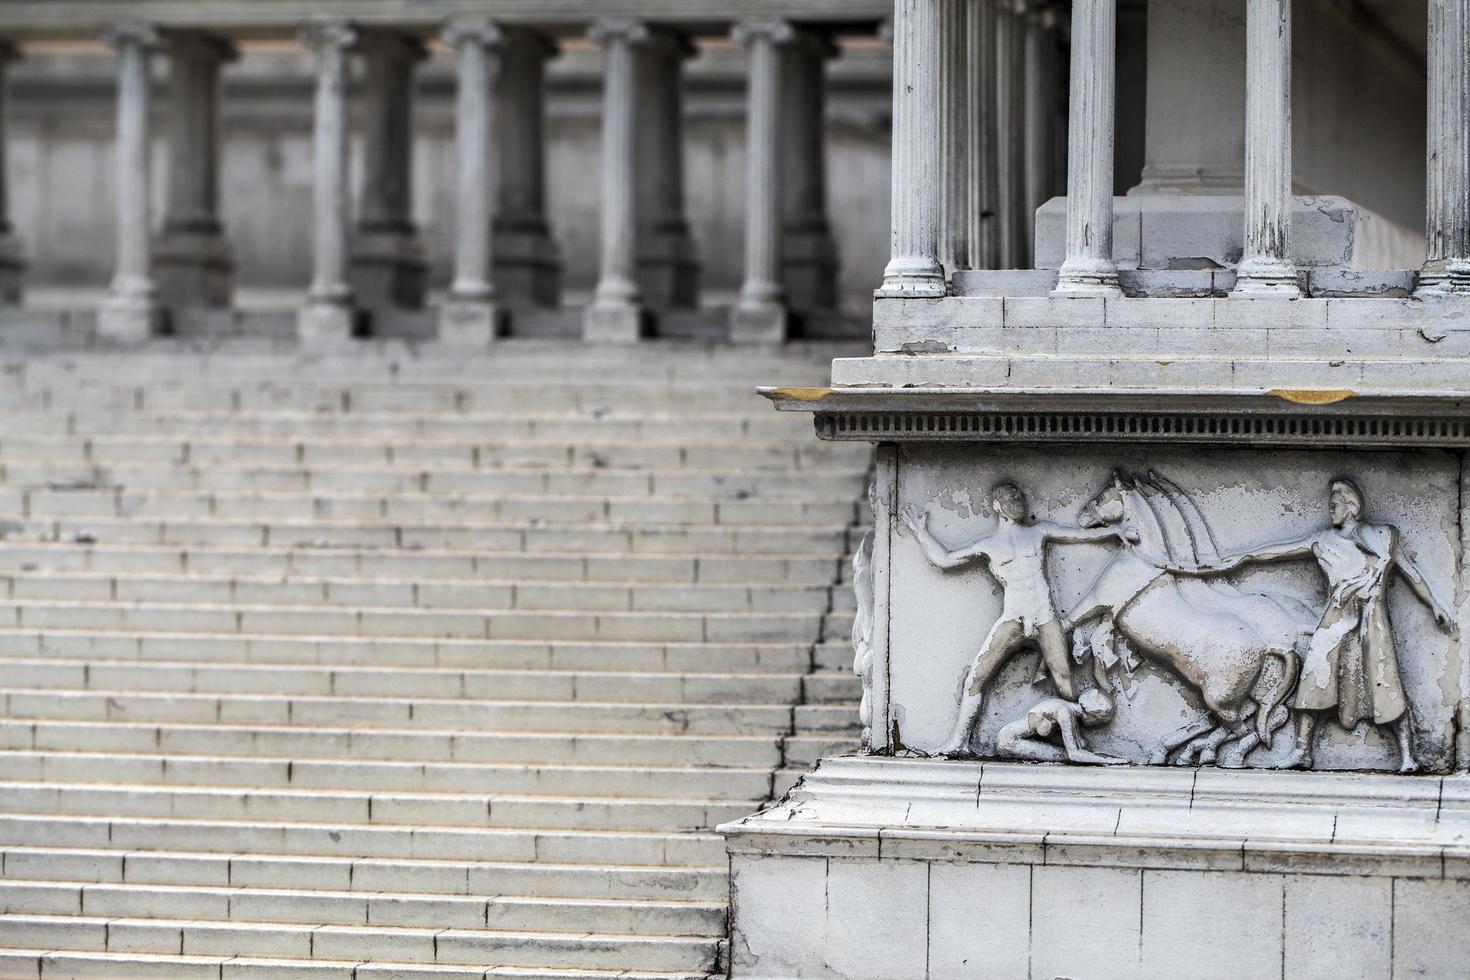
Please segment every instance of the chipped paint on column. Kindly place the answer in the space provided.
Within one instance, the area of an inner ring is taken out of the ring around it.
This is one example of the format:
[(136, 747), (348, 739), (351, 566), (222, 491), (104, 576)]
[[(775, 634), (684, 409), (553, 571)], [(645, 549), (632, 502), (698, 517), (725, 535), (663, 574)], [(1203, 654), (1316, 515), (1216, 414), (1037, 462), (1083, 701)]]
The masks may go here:
[(969, 138), (970, 178), (970, 236), (975, 248), (974, 259), (979, 269), (998, 268), (1000, 251), (998, 152), (998, 117), (995, 105), (997, 0), (971, 0), (972, 8), (967, 26), (968, 72), (966, 87), (968, 111), (967, 134)]
[(873, 507), (874, 538), (872, 555), (873, 625), (870, 642), (870, 664), (871, 690), (865, 690), (865, 700), (869, 700), (872, 716), (871, 735), (867, 748), (875, 753), (892, 750), (893, 721), (890, 708), (889, 647), (891, 571), (891, 544), (896, 515), (898, 484), (898, 447), (894, 444), (881, 444), (877, 447)]
[(1470, 131), (1466, 116), (1470, 109), (1470, 0), (1429, 0), (1428, 9), (1427, 64), (1426, 201), (1426, 260), (1420, 274), (1417, 293), (1424, 296), (1451, 291), (1470, 291)]
[(966, 0), (943, 0), (942, 61), (940, 96), (942, 111), (941, 140), (941, 162), (944, 174), (944, 200), (940, 256), (941, 263), (950, 275), (958, 269), (975, 269), (969, 217), (972, 210), (969, 174), (971, 168), (969, 135), (966, 127), (969, 110), (965, 82), (968, 76), (970, 1)]
[(1265, 295), (1293, 297), (1300, 294), (1288, 249), (1291, 199), (1291, 0), (1247, 0), (1247, 68), (1244, 253), (1238, 268), (1238, 278), (1232, 296), (1248, 297)]
[(1066, 258), (1060, 268), (1056, 295), (1121, 295), (1113, 253), (1113, 187), (1116, 0), (1077, 0), (1073, 6), (1069, 119)]
[(896, 0), (892, 27), (894, 51), (891, 253), (877, 297), (940, 297), (946, 294), (944, 271), (938, 257), (943, 176), (940, 164), (940, 108), (941, 0)]

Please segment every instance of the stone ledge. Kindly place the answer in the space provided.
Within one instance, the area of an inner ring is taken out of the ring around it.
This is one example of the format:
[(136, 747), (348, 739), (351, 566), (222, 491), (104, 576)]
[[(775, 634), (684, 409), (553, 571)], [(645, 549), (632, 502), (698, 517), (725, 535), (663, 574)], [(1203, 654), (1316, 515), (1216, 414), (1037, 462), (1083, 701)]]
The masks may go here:
[(816, 856), (930, 861), (1251, 871), (1470, 879), (1470, 775), (1414, 776), (1125, 767), (1090, 768), (1012, 763), (971, 763), (853, 756), (825, 760), (777, 805), (719, 828), (732, 855)]

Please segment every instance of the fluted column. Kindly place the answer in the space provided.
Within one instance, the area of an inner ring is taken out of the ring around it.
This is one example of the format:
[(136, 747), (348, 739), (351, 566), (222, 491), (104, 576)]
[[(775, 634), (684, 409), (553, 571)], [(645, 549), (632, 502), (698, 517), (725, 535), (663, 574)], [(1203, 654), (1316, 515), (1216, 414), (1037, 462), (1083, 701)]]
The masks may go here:
[(969, 24), (972, 0), (941, 0), (943, 7), (940, 95), (942, 109), (940, 154), (944, 177), (944, 204), (941, 215), (940, 262), (950, 276), (958, 269), (976, 268), (974, 242), (971, 236), (971, 144), (968, 131), (970, 93), (966, 84), (969, 76)]
[(425, 48), (417, 38), (391, 30), (362, 30), (359, 43), (365, 65), (363, 96), (363, 178), (349, 274), (358, 305), (366, 312), (373, 334), (393, 333), (391, 310), (421, 310), (427, 289), (427, 264), (424, 246), (412, 219), (413, 75), (417, 63), (425, 58)]
[(683, 94), (683, 62), (696, 52), (684, 36), (666, 29), (652, 29), (648, 43), (639, 47), (635, 55), (638, 92), (637, 241), (637, 278), (647, 306), (656, 311), (696, 306), (700, 264), (685, 214)]
[(1075, 0), (1073, 5), (1069, 112), (1066, 256), (1061, 266), (1055, 295), (1121, 295), (1113, 252), (1113, 184), (1116, 0)]
[(1431, 295), (1449, 292), (1470, 292), (1470, 0), (1428, 0), (1427, 83), (1428, 87), (1426, 194), (1426, 261), (1419, 277), (1418, 295)]
[(744, 280), (731, 316), (731, 339), (738, 342), (780, 341), (787, 336), (788, 318), (785, 290), (781, 275), (781, 151), (782, 47), (795, 40), (795, 30), (785, 21), (745, 23), (736, 28), (736, 38), (748, 48), (747, 183)]
[(635, 46), (647, 43), (650, 34), (645, 24), (631, 20), (605, 20), (595, 25), (589, 35), (604, 48), (604, 72), (601, 193), (602, 198), (600, 275), (592, 301), (584, 317), (584, 337), (591, 341), (632, 342), (643, 336), (646, 318), (641, 292), (636, 281), (636, 244), (637, 88)]
[(946, 294), (945, 273), (938, 256), (943, 188), (940, 161), (940, 86), (942, 10), (940, 0), (896, 0), (891, 28), (894, 51), (893, 92), (891, 251), (882, 286), (876, 291), (877, 298), (904, 297), (938, 297)]
[(109, 31), (106, 41), (118, 54), (116, 161), (116, 247), (115, 270), (108, 294), (98, 311), (97, 336), (116, 342), (140, 342), (161, 327), (161, 314), (151, 273), (149, 185), (149, 57), (158, 40), (156, 32), (146, 25), (125, 25)]
[(1244, 250), (1232, 296), (1299, 296), (1295, 267), (1288, 258), (1291, 196), (1291, 0), (1248, 0), (1246, 38), (1246, 141)]
[(227, 307), (231, 300), (234, 260), (219, 214), (219, 108), (221, 67), (238, 56), (230, 42), (198, 32), (175, 32), (166, 37), (171, 70), (169, 163), (166, 206), (154, 258), (160, 301), (171, 310)]
[(1003, 268), (1019, 268), (1030, 264), (1027, 257), (1029, 235), (1025, 193), (1026, 113), (1025, 91), (1026, 21), (1027, 0), (999, 0), (996, 22), (997, 70), (996, 88), (998, 129), (999, 236), (1001, 243), (1000, 261)]
[(1055, 52), (1055, 17), (1051, 10), (1037, 8), (1030, 11), (1025, 19), (1024, 106), (1023, 232), (1024, 236), (1023, 266), (1031, 267), (1034, 258), (1035, 218), (1037, 210), (1051, 196), (1052, 152)]
[(967, 26), (967, 73), (966, 92), (968, 151), (970, 162), (970, 236), (974, 243), (976, 268), (993, 269), (1000, 265), (999, 117), (995, 92), (997, 76), (996, 49), (997, 0), (971, 0), (972, 5)]
[(496, 289), (492, 277), (492, 253), (491, 210), (494, 113), (491, 91), (504, 34), (498, 25), (485, 18), (453, 20), (444, 31), (444, 41), (454, 49), (456, 62), (456, 153), (454, 277), (439, 316), (439, 338), (445, 344), (483, 348), (496, 337), (499, 317)]
[(545, 116), (547, 62), (558, 54), (558, 47), (540, 31), (505, 25), (495, 92), (496, 139), (500, 173), (494, 218), (494, 276), (503, 306), (555, 307), (560, 303), (562, 260), (548, 221), (545, 189), (546, 155)]
[(829, 218), (826, 154), (826, 62), (839, 53), (828, 37), (812, 32), (799, 32), (795, 41), (784, 48), (781, 142), (782, 201), (781, 274), (789, 308), (799, 317), (808, 313), (836, 308), (838, 253)]
[(10, 219), (7, 167), (7, 148), (9, 132), (9, 64), (19, 58), (19, 53), (13, 44), (0, 39), (0, 303), (19, 304), (22, 294), (22, 277), (25, 266), (23, 251)]
[(353, 335), (355, 317), (354, 295), (346, 279), (349, 217), (348, 164), (347, 74), (349, 54), (357, 40), (355, 31), (343, 21), (321, 20), (307, 27), (302, 39), (315, 53), (315, 87), (313, 133), (313, 274), (305, 303), (298, 317), (298, 333), (303, 344), (310, 346), (343, 343)]

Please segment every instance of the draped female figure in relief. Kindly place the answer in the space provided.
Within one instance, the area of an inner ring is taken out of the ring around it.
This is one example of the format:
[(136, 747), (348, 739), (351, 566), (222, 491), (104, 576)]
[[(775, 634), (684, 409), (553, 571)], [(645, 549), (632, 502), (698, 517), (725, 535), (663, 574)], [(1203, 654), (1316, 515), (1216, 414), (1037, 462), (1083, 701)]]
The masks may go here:
[(1397, 527), (1363, 521), (1364, 496), (1351, 480), (1337, 479), (1330, 484), (1329, 510), (1332, 527), (1295, 540), (1262, 546), (1198, 568), (1194, 574), (1220, 574), (1253, 562), (1275, 561), (1310, 556), (1316, 559), (1328, 582), (1328, 602), (1308, 646), (1292, 706), (1298, 714), (1295, 750), (1284, 764), (1289, 767), (1312, 766), (1313, 736), (1319, 714), (1335, 709), (1341, 726), (1350, 730), (1365, 720), (1392, 728), (1400, 751), (1400, 772), (1414, 772), (1420, 767), (1414, 753), (1408, 702), (1402, 683), (1387, 608), (1387, 591), (1394, 571), (1401, 575), (1414, 594), (1430, 609), (1440, 627), (1452, 627), (1454, 619), (1401, 546)]

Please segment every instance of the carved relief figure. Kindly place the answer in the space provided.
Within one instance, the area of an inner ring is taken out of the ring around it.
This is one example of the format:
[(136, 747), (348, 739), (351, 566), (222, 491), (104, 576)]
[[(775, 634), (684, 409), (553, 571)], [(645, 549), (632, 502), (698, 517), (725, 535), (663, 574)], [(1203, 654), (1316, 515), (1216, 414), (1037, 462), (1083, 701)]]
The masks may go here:
[[(872, 676), (873, 662), (872, 633), (874, 620), (873, 561), (874, 529), (870, 528), (864, 535), (852, 557), (853, 583), (856, 605), (851, 637), (854, 653), (853, 671), (861, 679), (862, 691), (859, 714), (862, 731), (862, 745), (866, 748), (871, 746), (872, 704)], [(870, 484), (868, 493), (870, 505), (877, 517), (876, 484)]]
[(1046, 545), (1053, 542), (1078, 543), (1120, 539), (1125, 532), (1117, 527), (1074, 528), (1048, 521), (1031, 521), (1026, 500), (1018, 485), (1007, 481), (996, 484), (991, 493), (997, 524), (993, 530), (969, 544), (950, 551), (928, 531), (928, 513), (915, 507), (904, 508), (902, 516), (932, 564), (945, 570), (982, 558), (1004, 590), (1002, 610), (982, 644), (967, 674), (956, 724), (940, 754), (953, 756), (970, 755), (974, 730), (982, 710), (985, 684), (1010, 656), (1031, 642), (1040, 648), (1045, 670), (1067, 702), (1076, 700), (1064, 630), (1059, 622), (1045, 571)]
[[(1126, 764), (1128, 760), (1093, 752), (1088, 749), (1079, 730), (1080, 726), (1097, 727), (1110, 722), (1114, 715), (1114, 703), (1108, 695), (1097, 689), (1088, 689), (1075, 702), (1058, 698), (1045, 699), (1029, 709), (1024, 717), (1008, 724), (1000, 730), (997, 743), (998, 755), (1033, 761), (1058, 762), (1063, 761), (1081, 764)], [(1061, 745), (1053, 744), (1050, 740), (1053, 735), (1060, 739)]]
[(1393, 571), (1401, 575), (1414, 594), (1430, 609), (1440, 627), (1452, 627), (1453, 618), (1401, 545), (1396, 527), (1363, 521), (1364, 499), (1361, 490), (1348, 479), (1336, 479), (1330, 486), (1329, 511), (1332, 527), (1299, 539), (1264, 546), (1207, 565), (1196, 574), (1221, 574), (1247, 563), (1314, 557), (1326, 577), (1329, 591), (1327, 605), (1310, 639), (1292, 706), (1299, 711), (1296, 746), (1286, 765), (1311, 767), (1314, 728), (1320, 713), (1336, 709), (1339, 724), (1350, 730), (1366, 719), (1393, 730), (1400, 750), (1400, 772), (1414, 772), (1420, 767), (1414, 753), (1409, 708), (1400, 676), (1387, 608), (1387, 591)]
[(1228, 743), (1232, 749), (1222, 765), (1243, 766), (1248, 754), (1289, 720), (1287, 702), (1297, 679), (1300, 649), (1305, 645), (1316, 617), (1307, 606), (1289, 595), (1266, 592), (1247, 593), (1223, 581), (1205, 581), (1190, 571), (1220, 560), (1211, 530), (1196, 506), (1177, 486), (1156, 475), (1128, 481), (1115, 473), (1110, 484), (1083, 508), (1080, 523), (1085, 527), (1123, 527), (1128, 545), (1114, 553), (1058, 627), (1066, 630), (1102, 615), (1110, 616), (1117, 632), (1141, 656), (1163, 666), (1199, 691), (1210, 718), (1172, 734), (1155, 748), (1149, 762), (1162, 763), (1178, 750), (1177, 763), (1212, 763)]

